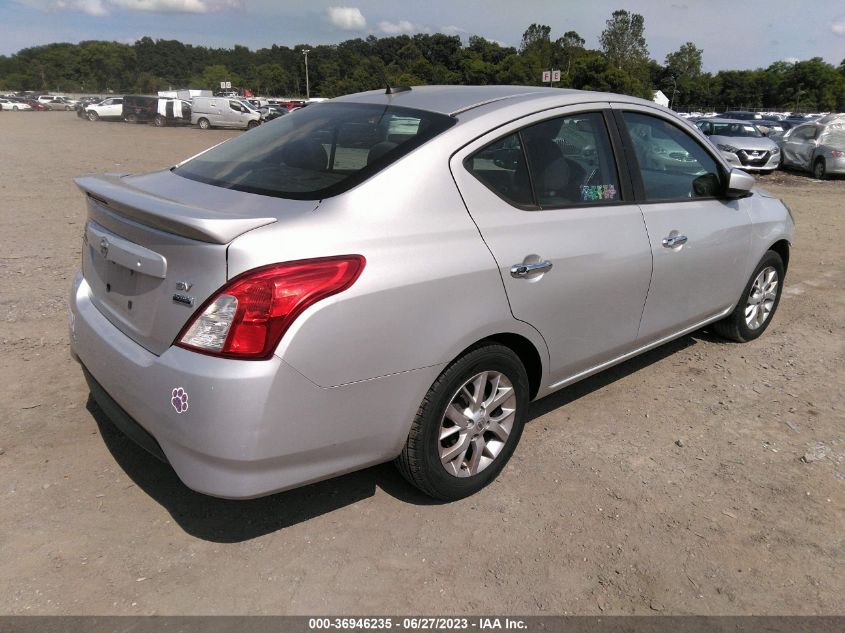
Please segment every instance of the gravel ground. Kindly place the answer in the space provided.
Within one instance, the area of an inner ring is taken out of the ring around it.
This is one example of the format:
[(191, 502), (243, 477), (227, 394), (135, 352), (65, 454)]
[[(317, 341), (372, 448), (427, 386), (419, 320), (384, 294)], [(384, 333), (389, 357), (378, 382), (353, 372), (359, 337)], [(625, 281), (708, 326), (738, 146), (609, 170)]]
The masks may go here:
[(760, 178), (761, 184), (789, 202), (797, 222), (796, 241), (780, 310), (766, 336), (748, 345), (727, 344), (701, 331), (535, 403), (519, 448), (500, 478), (476, 497), (441, 505), (420, 496), (388, 464), (257, 501), (235, 502), (212, 499), (187, 490), (171, 471), (120, 436), (91, 402), (79, 368), (68, 357), (65, 298), (79, 261), (85, 209), (71, 177), (92, 172), (135, 172), (164, 167), (238, 133), (83, 121), (68, 112), (1, 114), (0, 224), (4, 238), (0, 266), (0, 614), (398, 614), (844, 614), (845, 386), (843, 319), (845, 315), (845, 180), (820, 182), (802, 174), (780, 173)]

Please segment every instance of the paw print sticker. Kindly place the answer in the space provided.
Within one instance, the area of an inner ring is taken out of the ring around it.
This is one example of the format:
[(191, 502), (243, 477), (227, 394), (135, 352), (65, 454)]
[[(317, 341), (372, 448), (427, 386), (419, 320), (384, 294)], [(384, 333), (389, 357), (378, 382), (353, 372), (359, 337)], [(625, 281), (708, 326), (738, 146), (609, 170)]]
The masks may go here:
[(172, 394), (171, 403), (177, 413), (181, 414), (188, 410), (188, 394), (183, 388), (177, 387), (172, 390)]

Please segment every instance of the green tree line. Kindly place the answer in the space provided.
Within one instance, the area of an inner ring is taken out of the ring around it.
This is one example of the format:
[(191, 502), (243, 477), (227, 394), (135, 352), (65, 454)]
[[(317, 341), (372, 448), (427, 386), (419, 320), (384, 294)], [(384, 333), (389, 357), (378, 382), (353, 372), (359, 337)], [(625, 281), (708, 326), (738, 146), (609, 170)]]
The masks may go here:
[(561, 69), (561, 80), (556, 86), (614, 92), (650, 98), (658, 88), (671, 98), (674, 109), (728, 108), (845, 111), (845, 59), (837, 68), (819, 57), (794, 63), (777, 62), (764, 69), (702, 72), (702, 50), (689, 41), (667, 56), (662, 64), (649, 56), (643, 16), (619, 9), (608, 19), (597, 49), (588, 48), (584, 39), (574, 30), (555, 38), (549, 25), (530, 24), (516, 49), (473, 34), (465, 45), (459, 37), (441, 33), (359, 38), (331, 45), (272, 46), (254, 51), (239, 44), (230, 49), (190, 45), (178, 41), (144, 37), (132, 44), (104, 41), (83, 41), (78, 44), (58, 43), (24, 49), (10, 56), (0, 56), (0, 89), (94, 93), (154, 92), (162, 89), (186, 87), (216, 89), (222, 80), (266, 96), (302, 96), (305, 92), (304, 50), (308, 50), (310, 95), (328, 97), (392, 85), (453, 84), (501, 84), (540, 85), (542, 70)]

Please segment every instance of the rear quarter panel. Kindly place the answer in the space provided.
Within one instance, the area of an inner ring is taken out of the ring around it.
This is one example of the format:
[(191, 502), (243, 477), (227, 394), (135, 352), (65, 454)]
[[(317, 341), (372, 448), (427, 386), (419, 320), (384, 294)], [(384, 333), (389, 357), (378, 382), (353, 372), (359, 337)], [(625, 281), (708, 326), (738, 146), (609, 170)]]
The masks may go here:
[(362, 254), (368, 262), (361, 276), (351, 289), (308, 308), (285, 335), (275, 353), (320, 386), (334, 386), (446, 363), (475, 341), (500, 332), (520, 333), (534, 343), (546, 366), (548, 352), (537, 331), (513, 319), (496, 264), (465, 208), (448, 168), (449, 146), (435, 139), (345, 194), (324, 200), (313, 214), (259, 229), (237, 238), (229, 248), (229, 277), (258, 266), (284, 261), (344, 254)]

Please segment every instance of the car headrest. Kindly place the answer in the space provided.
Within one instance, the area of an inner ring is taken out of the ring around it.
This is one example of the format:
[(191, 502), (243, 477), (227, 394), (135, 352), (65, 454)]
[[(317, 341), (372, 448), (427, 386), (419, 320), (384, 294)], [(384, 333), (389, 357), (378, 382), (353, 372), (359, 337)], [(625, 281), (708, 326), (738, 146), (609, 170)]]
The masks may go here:
[(377, 143), (370, 148), (367, 158), (367, 165), (369, 165), (381, 158), (399, 145), (397, 143), (390, 141), (384, 141)]
[(284, 147), (282, 156), (283, 160), (288, 166), (307, 170), (318, 171), (324, 170), (327, 166), (328, 159), (328, 155), (322, 144), (316, 141), (308, 139), (302, 139), (288, 142)]

